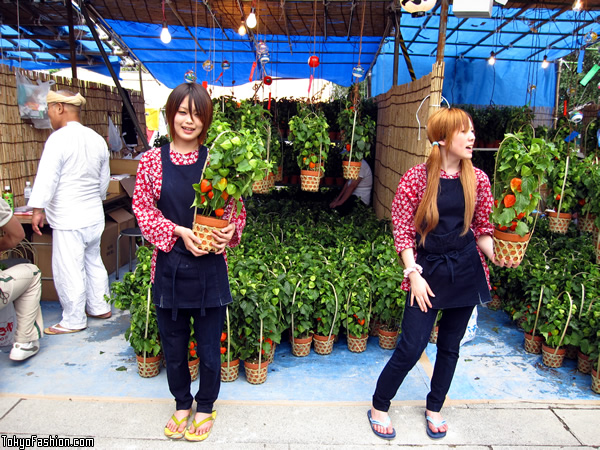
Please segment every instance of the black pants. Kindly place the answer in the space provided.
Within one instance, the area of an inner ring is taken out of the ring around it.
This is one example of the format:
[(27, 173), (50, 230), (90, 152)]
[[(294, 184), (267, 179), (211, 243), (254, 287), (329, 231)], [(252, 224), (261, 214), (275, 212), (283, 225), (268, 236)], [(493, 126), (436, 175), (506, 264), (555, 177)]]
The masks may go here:
[(176, 320), (172, 320), (172, 310), (156, 306), (158, 323), (164, 355), (167, 366), (167, 375), (170, 392), (175, 396), (177, 410), (191, 409), (194, 398), (190, 392), (191, 378), (188, 365), (188, 348), (190, 336), (190, 318), (194, 317), (194, 333), (197, 344), (197, 355), (200, 359), (199, 368), (199, 389), (195, 396), (198, 412), (211, 414), (214, 403), (218, 397), (220, 386), (220, 337), (223, 329), (226, 307), (206, 308), (204, 317), (199, 309), (178, 309)]
[(343, 204), (336, 207), (335, 210), (337, 210), (342, 217), (344, 217), (352, 213), (358, 204), (363, 202), (359, 197), (355, 195), (351, 195)]
[[(392, 400), (407, 374), (417, 363), (428, 342), (438, 310), (430, 309), (424, 314), (419, 308), (411, 307), (407, 305), (403, 316), (402, 329), (396, 349), (380, 375), (373, 398), (373, 405), (375, 409), (382, 411), (388, 411)], [(426, 400), (427, 410), (434, 412), (439, 412), (443, 405), (454, 374), (459, 355), (460, 342), (464, 334), (474, 306), (445, 309), (438, 324), (437, 352), (433, 375), (431, 381), (431, 388)]]

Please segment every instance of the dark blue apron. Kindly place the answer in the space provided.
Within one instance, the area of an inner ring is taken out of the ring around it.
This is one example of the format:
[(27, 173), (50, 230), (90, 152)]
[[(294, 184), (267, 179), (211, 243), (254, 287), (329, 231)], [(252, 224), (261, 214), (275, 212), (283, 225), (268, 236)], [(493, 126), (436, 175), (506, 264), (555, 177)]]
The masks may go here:
[[(460, 179), (440, 179), (440, 189), (438, 196), (439, 223), (427, 236), (424, 246), (418, 245), (416, 262), (423, 267), (422, 275), (428, 283), (436, 297), (430, 297), (433, 309), (442, 309), (471, 306), (491, 301), (490, 294), (484, 269), (477, 248), (473, 233), (470, 229), (466, 235), (461, 236), (464, 223), (464, 210), (465, 206), (463, 189)], [(417, 235), (417, 242), (421, 242), (420, 235)], [(413, 307), (419, 307), (414, 301)]]
[[(171, 308), (173, 320), (177, 315), (177, 310), (181, 308), (201, 308), (203, 314), (205, 308), (223, 306), (232, 302), (225, 259), (223, 254), (210, 253), (199, 257), (193, 255), (186, 249), (182, 239), (178, 239), (170, 252), (158, 251), (153, 291), (154, 303), (161, 308)], [(164, 216), (175, 224), (191, 228), (194, 220), (194, 208), (191, 208), (195, 195), (192, 185), (199, 182), (207, 153), (206, 147), (200, 147), (198, 161), (190, 165), (176, 165), (172, 163), (169, 152), (170, 144), (161, 147), (161, 159), (163, 172), (161, 193), (157, 206)]]

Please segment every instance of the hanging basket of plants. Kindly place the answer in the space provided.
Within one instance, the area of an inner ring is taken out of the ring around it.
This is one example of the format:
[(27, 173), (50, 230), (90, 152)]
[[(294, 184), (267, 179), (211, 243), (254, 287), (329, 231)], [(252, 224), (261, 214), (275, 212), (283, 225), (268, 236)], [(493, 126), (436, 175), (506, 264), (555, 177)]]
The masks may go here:
[[(252, 189), (253, 193), (260, 194), (268, 194), (274, 186), (275, 182), (275, 176), (272, 172), (270, 167), (265, 170), (265, 174), (264, 179), (253, 182)], [(267, 127), (266, 136), (266, 158), (267, 162), (271, 162), (273, 165), (277, 163), (274, 160), (271, 147), (279, 144), (278, 140), (274, 140), (271, 131), (271, 126), (268, 122)]]
[(294, 151), (296, 154), (298, 165), (301, 171), (300, 175), (301, 179), (301, 190), (309, 192), (318, 192), (321, 178), (323, 174), (323, 169), (327, 160), (329, 149), (331, 143), (328, 132), (328, 125), (322, 111), (313, 112), (306, 106), (298, 110), (298, 114), (292, 117), (289, 122), (290, 132)]
[(304, 357), (309, 355), (313, 338), (311, 318), (314, 312), (314, 306), (311, 300), (311, 291), (317, 291), (315, 283), (316, 279), (316, 275), (311, 275), (308, 281), (300, 292), (301, 299), (296, 302), (298, 290), (303, 280), (301, 277), (297, 283), (293, 295), (291, 305), (291, 324), (290, 335), (292, 347), (292, 355), (299, 357)]
[(557, 153), (555, 146), (551, 143), (539, 138), (530, 138), (523, 133), (506, 134), (497, 153), (494, 175), (493, 191), (495, 199), (494, 207), (489, 219), (496, 225), (493, 235), (495, 258), (499, 261), (510, 262), (514, 265), (520, 264), (524, 257), (538, 215), (532, 216), (541, 198), (539, 191), (540, 185), (545, 182), (545, 174), (551, 165), (552, 159)]
[(347, 334), (347, 345), (349, 351), (358, 353), (366, 351), (369, 334), (368, 334), (370, 322), (372, 305), (371, 300), (371, 288), (367, 279), (361, 276), (355, 282), (348, 294), (345, 311), (345, 319)]
[[(240, 198), (252, 195), (252, 184), (264, 178), (271, 165), (265, 160), (266, 152), (264, 145), (259, 133), (245, 128), (239, 132), (233, 132), (227, 123), (217, 122), (217, 126), (213, 129), (212, 125), (206, 143), (212, 143), (208, 153), (199, 183), (193, 185), (196, 194), (193, 206), (195, 210), (195, 221), (192, 227), (195, 235), (202, 241), (199, 248), (205, 251), (214, 252), (212, 230), (226, 228), (236, 205), (238, 215), (241, 209)], [(226, 207), (233, 199), (237, 200), (231, 207), (228, 217), (223, 217)]]
[(375, 138), (376, 128), (375, 122), (363, 111), (362, 104), (356, 95), (356, 100), (354, 105), (347, 101), (346, 107), (342, 110), (338, 116), (338, 124), (341, 131), (343, 147), (342, 158), (342, 171), (344, 179), (358, 179), (362, 162), (364, 158), (369, 156), (372, 144)]
[(547, 199), (547, 205), (548, 209), (546, 212), (549, 222), (549, 229), (553, 232), (563, 234), (567, 233), (572, 217), (571, 211), (574, 207), (575, 203), (575, 190), (570, 175), (570, 167), (571, 163), (568, 148), (566, 150), (561, 144), (559, 157), (555, 157), (554, 163), (548, 172), (548, 182), (551, 194)]
[[(566, 353), (566, 349), (562, 345), (570, 343), (565, 339), (573, 311), (573, 301), (569, 292), (564, 292), (550, 300), (546, 306), (549, 310), (547, 323), (540, 327), (541, 334), (545, 336), (545, 341), (542, 347), (542, 363), (548, 367), (557, 368), (562, 366)], [(569, 303), (566, 305), (559, 300), (563, 293), (568, 297)], [(566, 308), (568, 308), (568, 313), (565, 322), (564, 317)], [(563, 328), (560, 334), (561, 327)]]
[[(332, 353), (333, 349), (333, 345), (336, 337), (336, 333), (339, 332), (339, 304), (336, 287), (328, 280), (323, 280), (332, 287), (333, 297), (327, 293), (323, 293), (317, 301), (317, 305), (315, 308), (315, 314), (317, 321), (313, 340), (315, 353), (322, 355), (327, 355)], [(331, 300), (335, 300), (334, 304)]]

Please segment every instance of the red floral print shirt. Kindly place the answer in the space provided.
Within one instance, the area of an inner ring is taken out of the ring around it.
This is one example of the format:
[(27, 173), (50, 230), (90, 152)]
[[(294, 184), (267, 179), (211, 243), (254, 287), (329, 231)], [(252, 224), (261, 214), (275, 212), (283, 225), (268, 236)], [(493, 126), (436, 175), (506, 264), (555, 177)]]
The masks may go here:
[[(425, 192), (427, 179), (426, 167), (424, 163), (413, 167), (407, 171), (400, 181), (392, 205), (391, 213), (393, 226), (394, 245), (399, 255), (407, 248), (414, 248), (416, 257), (416, 231), (414, 223), (414, 216)], [(488, 219), (493, 206), (493, 200), (489, 178), (482, 170), (474, 167), (476, 179), (476, 202), (473, 220), (470, 227), (474, 234), (476, 242), (481, 235), (492, 235), (494, 227)], [(485, 257), (478, 247), (479, 253), (489, 286), (489, 269), (485, 261)], [(460, 173), (449, 175), (442, 169), (439, 178), (448, 179), (455, 179), (460, 177)], [(404, 278), (401, 288), (407, 292), (410, 288), (410, 278)]]
[[(165, 218), (156, 205), (161, 193), (163, 175), (160, 148), (155, 148), (145, 152), (139, 164), (132, 204), (132, 208), (145, 239), (155, 245), (151, 265), (151, 282), (154, 281), (156, 258), (159, 250), (166, 252), (170, 252), (179, 237), (174, 235), (174, 229), (178, 225)], [(231, 197), (226, 206), (224, 217), (231, 217), (230, 222), (235, 223), (236, 229), (228, 247), (236, 247), (240, 242), (242, 232), (246, 222), (246, 211), (243, 202), (241, 212), (237, 214), (236, 200)], [(195, 151), (184, 155), (170, 149), (170, 157), (172, 162), (177, 165), (188, 165), (193, 164), (198, 160), (199, 152)], [(191, 224), (182, 225), (190, 228)]]

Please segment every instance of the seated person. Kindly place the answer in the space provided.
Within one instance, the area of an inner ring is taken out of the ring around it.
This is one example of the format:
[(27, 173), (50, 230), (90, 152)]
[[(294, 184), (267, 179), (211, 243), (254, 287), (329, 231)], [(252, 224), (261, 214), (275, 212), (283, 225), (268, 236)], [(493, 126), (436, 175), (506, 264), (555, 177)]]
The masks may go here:
[(358, 201), (362, 201), (366, 205), (370, 205), (371, 199), (371, 191), (373, 182), (371, 169), (367, 162), (363, 159), (361, 162), (361, 166), (358, 178), (355, 180), (349, 180), (344, 185), (340, 193), (335, 200), (330, 203), (330, 207), (337, 210), (342, 216), (350, 214), (354, 209)]
[[(39, 340), (42, 336), (43, 322), (40, 304), (41, 292), (41, 273), (38, 267), (32, 264), (18, 264), (5, 270), (0, 270), (0, 310), (7, 306), (11, 301), (14, 305), (17, 322), (14, 344), (9, 356), (12, 361), (23, 361), (39, 352)], [(13, 215), (11, 208), (4, 200), (0, 198), (0, 228), (4, 232), (0, 240), (0, 252), (12, 249), (23, 239), (25, 235), (22, 225)]]

